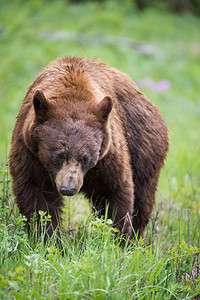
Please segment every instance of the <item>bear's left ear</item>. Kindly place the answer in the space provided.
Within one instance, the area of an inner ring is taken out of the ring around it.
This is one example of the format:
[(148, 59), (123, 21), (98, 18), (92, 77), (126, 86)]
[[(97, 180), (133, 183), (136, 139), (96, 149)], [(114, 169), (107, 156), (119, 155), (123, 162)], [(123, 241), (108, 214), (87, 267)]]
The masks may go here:
[(113, 105), (112, 99), (108, 96), (106, 96), (101, 102), (97, 104), (97, 110), (99, 117), (100, 115), (101, 120), (105, 121), (107, 120), (110, 113), (112, 109)]
[(41, 121), (43, 121), (45, 119), (47, 111), (49, 107), (49, 104), (42, 91), (37, 90), (34, 95), (33, 99), (33, 103), (36, 117), (37, 118)]

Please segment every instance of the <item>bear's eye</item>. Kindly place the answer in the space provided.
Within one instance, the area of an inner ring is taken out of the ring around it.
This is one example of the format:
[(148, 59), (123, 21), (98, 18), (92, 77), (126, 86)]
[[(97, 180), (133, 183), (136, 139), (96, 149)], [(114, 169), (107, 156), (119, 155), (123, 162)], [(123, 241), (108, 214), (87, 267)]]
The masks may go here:
[(63, 152), (57, 154), (57, 159), (61, 159), (60, 160), (65, 158), (65, 153), (61, 153)]
[(85, 166), (89, 165), (90, 161), (90, 157), (88, 156), (84, 156), (81, 161), (83, 166)]
[(54, 158), (58, 160), (64, 160), (65, 158), (65, 153), (61, 151), (57, 150), (54, 150), (53, 153), (52, 152)]

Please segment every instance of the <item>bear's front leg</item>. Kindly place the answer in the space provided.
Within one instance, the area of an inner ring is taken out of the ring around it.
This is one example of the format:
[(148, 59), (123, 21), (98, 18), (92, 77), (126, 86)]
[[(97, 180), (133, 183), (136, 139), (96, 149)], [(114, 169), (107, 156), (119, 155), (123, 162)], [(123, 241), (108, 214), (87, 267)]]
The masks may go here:
[(50, 178), (48, 173), (43, 167), (40, 162), (29, 150), (24, 147), (22, 142), (17, 144), (17, 151), (12, 151), (10, 158), (10, 168), (12, 179), (13, 179), (12, 184), (13, 192), (15, 196), (15, 200), (19, 208), (21, 214), (23, 214), (27, 219), (27, 223), (29, 231), (29, 235), (32, 236), (34, 228), (33, 229), (34, 224), (30, 227), (30, 222), (35, 212), (36, 214), (36, 222), (38, 233), (40, 233), (41, 229), (41, 224), (40, 219), (41, 217), (39, 213), (40, 210), (45, 212), (51, 216), (51, 221), (46, 224), (45, 240), (53, 235), (54, 230), (57, 229), (57, 236), (59, 239), (60, 235), (58, 228), (59, 226), (60, 212), (62, 205), (62, 201), (61, 197), (57, 191), (56, 187), (54, 183)]
[[(130, 239), (133, 233), (132, 226), (132, 222), (134, 206), (134, 191), (132, 179), (130, 182), (124, 181), (120, 182), (116, 187), (116, 183), (111, 190), (112, 185), (108, 186), (103, 179), (97, 178), (93, 186), (92, 180), (88, 180), (88, 185), (85, 184), (83, 191), (91, 200), (93, 208), (97, 211), (99, 217), (106, 214), (106, 207), (108, 204), (108, 218), (113, 220), (114, 226), (120, 230), (121, 235), (127, 234)], [(89, 178), (96, 178), (93, 176)]]
[(103, 193), (99, 191), (93, 192), (90, 199), (92, 200), (93, 206), (97, 212), (99, 217), (106, 215), (106, 210), (108, 206), (107, 217), (113, 220), (114, 227), (119, 229), (121, 235), (127, 235), (131, 239), (133, 235), (132, 224), (133, 212), (134, 202), (133, 189), (130, 187), (126, 189), (126, 188), (117, 187), (116, 192), (108, 193)]
[[(59, 240), (60, 238), (60, 229), (59, 231), (60, 223), (60, 206), (61, 200), (59, 194), (51, 189), (42, 188), (43, 185), (39, 186), (35, 184), (31, 184), (29, 182), (28, 186), (24, 186), (24, 192), (26, 189), (26, 195), (22, 193), (16, 195), (16, 201), (21, 213), (26, 216), (27, 219), (28, 231), (31, 238), (32, 235), (36, 225), (37, 227), (37, 232), (40, 236), (41, 232), (43, 235), (44, 233), (45, 241), (53, 236), (55, 229), (56, 231), (56, 239)], [(47, 213), (42, 218), (42, 214), (40, 211)], [(35, 213), (35, 219), (33, 217)], [(50, 216), (48, 219), (48, 214)]]
[(82, 190), (91, 201), (93, 207), (97, 212), (99, 216), (106, 215), (106, 207), (108, 204), (108, 218), (112, 219), (115, 227), (119, 229), (121, 234), (127, 234), (131, 239), (132, 235), (132, 222), (134, 206), (134, 186), (132, 178), (132, 171), (129, 162), (125, 162), (121, 160), (122, 163), (114, 164), (117, 160), (116, 158), (112, 159), (107, 154), (107, 157), (98, 163), (96, 167), (88, 171), (85, 177), (84, 184)]
[[(108, 213), (108, 217), (113, 219), (115, 228), (116, 226), (120, 231), (121, 235), (127, 234), (130, 239), (133, 233), (132, 226), (132, 222), (134, 207), (134, 186), (133, 181), (132, 170), (130, 164), (128, 155), (119, 158), (116, 154), (120, 152), (116, 152), (114, 156), (111, 152), (104, 161), (104, 177), (102, 177), (106, 193), (106, 197), (105, 198), (109, 206)], [(126, 153), (125, 148), (123, 153)]]
[(129, 238), (133, 237), (132, 236), (132, 219), (133, 215), (134, 199), (134, 194), (132, 186), (128, 186), (125, 182), (124, 184), (121, 188), (121, 186), (117, 187), (116, 191), (107, 196), (108, 208), (108, 217), (112, 219), (114, 222), (114, 227), (118, 228), (120, 230), (120, 234), (123, 235), (128, 235)]

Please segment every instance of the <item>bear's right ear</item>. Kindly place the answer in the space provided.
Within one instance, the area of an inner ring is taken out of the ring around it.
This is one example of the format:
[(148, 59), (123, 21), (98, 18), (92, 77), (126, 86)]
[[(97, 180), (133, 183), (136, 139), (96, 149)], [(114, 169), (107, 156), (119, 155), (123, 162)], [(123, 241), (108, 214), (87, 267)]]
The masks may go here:
[(39, 121), (43, 121), (45, 119), (47, 111), (48, 111), (49, 105), (42, 91), (37, 90), (34, 95), (33, 99), (33, 103), (36, 117)]

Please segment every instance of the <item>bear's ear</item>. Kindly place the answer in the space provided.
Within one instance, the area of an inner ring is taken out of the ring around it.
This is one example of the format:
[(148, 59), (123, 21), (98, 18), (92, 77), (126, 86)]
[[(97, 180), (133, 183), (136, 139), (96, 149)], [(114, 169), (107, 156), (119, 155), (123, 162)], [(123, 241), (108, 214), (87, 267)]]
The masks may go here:
[(98, 115), (100, 116), (101, 120), (105, 121), (107, 120), (110, 113), (112, 109), (113, 105), (112, 99), (108, 96), (106, 96), (99, 104), (98, 102), (97, 109)]
[(36, 116), (40, 121), (44, 120), (48, 109), (49, 105), (42, 91), (37, 90), (34, 95), (33, 99), (33, 103)]

